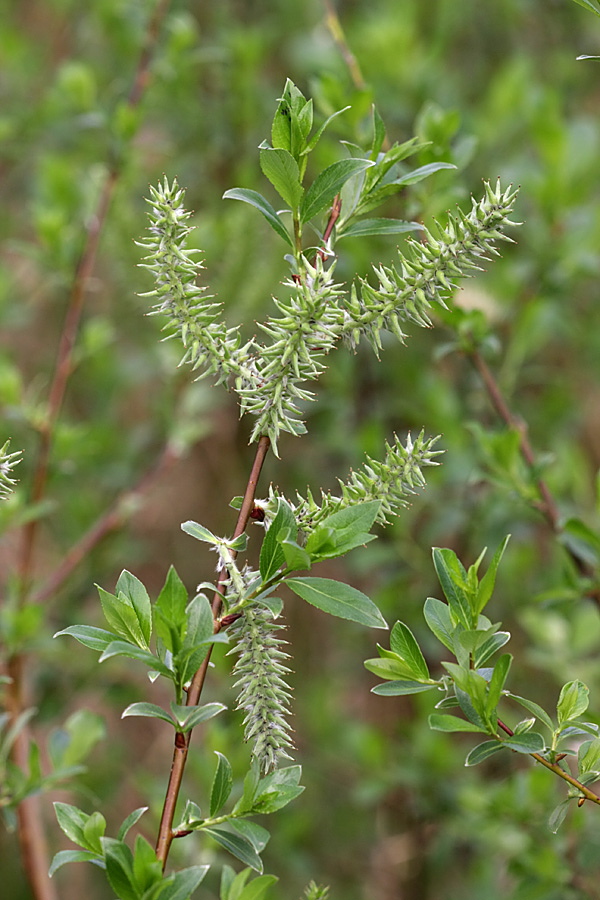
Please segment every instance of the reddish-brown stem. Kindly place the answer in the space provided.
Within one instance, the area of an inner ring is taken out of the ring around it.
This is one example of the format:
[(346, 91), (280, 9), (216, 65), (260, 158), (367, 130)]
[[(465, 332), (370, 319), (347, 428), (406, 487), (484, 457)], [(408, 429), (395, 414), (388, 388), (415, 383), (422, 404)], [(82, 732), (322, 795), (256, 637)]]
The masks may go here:
[[(527, 429), (523, 422), (511, 412), (490, 369), (480, 353), (476, 349), (469, 352), (469, 357), (482, 379), (492, 403), (498, 414), (509, 427), (518, 431), (520, 438), (520, 448), (522, 456), (529, 466), (533, 469), (536, 462), (535, 455), (527, 435)], [(555, 533), (560, 532), (560, 517), (556, 503), (547, 485), (542, 478), (536, 479), (542, 501), (539, 505), (540, 510)]]
[[(108, 213), (115, 187), (121, 173), (120, 161), (115, 161), (110, 168), (103, 185), (95, 212), (90, 220), (85, 233), (82, 252), (75, 271), (49, 392), (47, 415), (40, 436), (40, 444), (34, 469), (30, 501), (35, 507), (45, 495), (54, 430), (60, 411), (73, 365), (73, 352), (88, 285), (95, 264), (100, 238)], [(17, 808), (19, 844), (24, 868), (35, 900), (57, 900), (53, 884), (48, 878), (48, 858), (39, 797), (34, 795), (25, 799)], [(161, 26), (171, 0), (158, 0), (147, 28), (143, 46), (128, 99), (130, 109), (137, 107), (149, 82), (151, 62)], [(26, 603), (31, 586), (38, 526), (36, 518), (23, 528), (20, 553), (17, 565), (20, 604)], [(12, 717), (16, 718), (29, 704), (26, 677), (29, 673), (23, 654), (14, 655), (8, 662), (8, 673), (12, 680), (8, 687), (8, 700)], [(28, 768), (30, 733), (26, 726), (19, 733), (12, 749), (12, 757), (17, 766), (26, 772)]]
[[(115, 188), (121, 173), (121, 164), (117, 160), (109, 170), (102, 188), (96, 209), (88, 224), (82, 252), (75, 271), (70, 293), (67, 311), (59, 344), (56, 362), (49, 392), (47, 416), (41, 430), (40, 443), (33, 479), (31, 503), (35, 505), (41, 501), (45, 493), (54, 429), (60, 412), (73, 364), (73, 352), (85, 299), (88, 284), (94, 268), (100, 239), (106, 220)], [(135, 109), (139, 104), (150, 79), (150, 67), (161, 24), (171, 0), (159, 0), (147, 28), (146, 35), (127, 102), (130, 109)], [(19, 578), (22, 599), (26, 599), (31, 579), (31, 572), (39, 520), (34, 519), (24, 528), (19, 566)]]
[[(171, 769), (159, 829), (156, 846), (156, 854), (164, 870), (173, 838), (173, 822), (184, 773), (191, 736), (190, 732), (184, 736), (176, 734)], [(259, 440), (255, 457), (234, 531), (233, 538), (241, 535), (246, 528), (253, 508), (257, 484), (270, 444), (269, 438), (263, 435)], [(194, 706), (198, 704), (204, 684), (211, 656), (210, 649), (200, 668), (195, 674), (187, 694), (187, 706)], [(217, 585), (219, 589), (215, 594), (212, 605), (215, 633), (219, 632), (223, 626), (219, 619), (222, 603), (221, 593), (226, 589), (227, 572), (222, 571)]]
[[(478, 350), (474, 349), (467, 352), (468, 356), (481, 377), (493, 406), (500, 417), (509, 427), (517, 430), (520, 438), (520, 451), (525, 461), (534, 473), (536, 463), (535, 454), (528, 438), (526, 425), (510, 410), (490, 369)], [(552, 494), (545, 481), (536, 475), (536, 481), (541, 499), (536, 505), (554, 534), (559, 535), (561, 531), (560, 516), (557, 505)], [(590, 578), (593, 574), (583, 560), (568, 547), (567, 551), (578, 571), (584, 577)], [(600, 593), (597, 588), (588, 592), (589, 597), (600, 607)]]
[[(564, 770), (556, 763), (551, 763), (538, 753), (534, 753), (528, 754), (545, 767), (566, 781), (582, 793), (585, 798), (595, 803), (600, 805), (600, 797)], [(498, 718), (498, 725), (504, 732), (510, 736), (514, 736), (513, 730)], [(560, 754), (556, 760), (564, 759), (567, 754)]]
[(120, 495), (109, 509), (101, 515), (98, 519), (69, 551), (65, 555), (58, 567), (51, 573), (39, 589), (33, 595), (32, 602), (38, 604), (45, 603), (67, 579), (79, 564), (103, 538), (123, 525), (132, 514), (139, 509), (144, 497), (155, 482), (176, 460), (177, 454), (171, 446), (167, 445), (156, 463), (145, 473), (136, 486)]

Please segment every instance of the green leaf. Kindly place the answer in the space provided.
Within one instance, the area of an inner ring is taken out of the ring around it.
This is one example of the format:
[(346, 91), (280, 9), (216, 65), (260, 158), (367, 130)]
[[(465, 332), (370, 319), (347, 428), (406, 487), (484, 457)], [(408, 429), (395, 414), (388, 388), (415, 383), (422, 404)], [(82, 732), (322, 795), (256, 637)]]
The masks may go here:
[(137, 613), (129, 599), (122, 592), (116, 596), (97, 586), (104, 615), (108, 623), (120, 637), (148, 651), (148, 644), (143, 633)]
[(600, 738), (595, 738), (594, 740), (586, 741), (579, 746), (578, 753), (578, 766), (579, 774), (582, 775), (592, 772), (600, 774)]
[(252, 844), (257, 853), (260, 854), (266, 846), (270, 839), (270, 834), (268, 830), (262, 826), (245, 818), (238, 818), (229, 820), (228, 826), (238, 833)]
[(301, 205), (300, 216), (301, 224), (309, 221), (324, 209), (329, 206), (346, 181), (353, 176), (373, 165), (370, 160), (360, 159), (345, 159), (334, 163), (323, 170), (317, 177), (308, 190)]
[(95, 812), (88, 817), (83, 827), (83, 833), (87, 843), (98, 854), (102, 854), (102, 848), (100, 840), (104, 835), (106, 828), (106, 820), (99, 812)]
[(263, 173), (269, 180), (278, 192), (284, 201), (292, 210), (296, 210), (301, 203), (304, 192), (300, 179), (298, 164), (288, 150), (280, 148), (276, 149), (269, 148), (260, 150), (260, 163)]
[(135, 887), (133, 871), (133, 858), (130, 848), (124, 843), (111, 838), (102, 838), (102, 844), (106, 867), (107, 877), (111, 887), (120, 900), (139, 900), (139, 895)]
[(581, 715), (587, 708), (589, 704), (589, 690), (585, 684), (578, 680), (574, 680), (565, 684), (561, 690), (557, 706), (557, 713), (559, 726)]
[(375, 522), (381, 503), (378, 499), (354, 504), (329, 516), (322, 521), (321, 526), (334, 530), (337, 546), (352, 544), (355, 539), (369, 533)]
[(591, 0), (574, 0), (576, 3), (594, 13), (595, 15), (600, 16), (600, 8)]
[(453, 653), (454, 647), (453, 635), (455, 626), (452, 620), (449, 608), (446, 604), (439, 600), (429, 597), (424, 604), (424, 616), (428, 626), (432, 632), (443, 645)]
[(135, 611), (144, 642), (143, 647), (148, 650), (152, 631), (152, 612), (150, 599), (146, 589), (140, 580), (127, 570), (123, 570), (117, 582), (115, 591), (119, 599), (121, 593), (126, 597)]
[(364, 663), (365, 668), (370, 672), (380, 678), (388, 680), (414, 681), (414, 673), (408, 664), (394, 655), (392, 655), (382, 658), (367, 659)]
[(324, 519), (314, 531), (309, 535), (305, 548), (310, 557), (312, 562), (338, 557), (375, 539), (369, 532), (375, 521), (380, 505), (379, 500), (356, 504), (339, 511)]
[(291, 507), (284, 498), (279, 498), (277, 512), (270, 526), (266, 532), (261, 547), (259, 567), (263, 582), (267, 581), (276, 574), (285, 563), (286, 559), (285, 552), (279, 539), (283, 534), (289, 539), (295, 540), (297, 532), (296, 521)]
[(98, 651), (103, 651), (109, 644), (115, 640), (116, 634), (107, 630), (91, 626), (83, 625), (73, 625), (53, 634), (55, 638), (62, 635), (68, 635), (72, 636), (82, 644), (91, 649)]
[(156, 655), (149, 651), (133, 645), (125, 641), (113, 641), (105, 650), (99, 658), (99, 663), (115, 656), (123, 656), (139, 660), (152, 669), (169, 678), (173, 678), (173, 673)]
[(186, 589), (173, 566), (170, 566), (165, 583), (157, 599), (154, 607), (156, 632), (171, 653), (175, 654), (181, 649), (181, 639), (186, 625), (186, 610), (188, 599), (188, 594)]
[(209, 835), (222, 846), (243, 863), (261, 874), (263, 870), (262, 860), (254, 848), (251, 842), (237, 833), (223, 826), (209, 826), (202, 829), (203, 832)]
[(361, 237), (371, 235), (396, 234), (423, 230), (423, 226), (419, 223), (400, 219), (384, 218), (366, 218), (354, 222), (338, 231), (337, 236), (338, 240), (348, 237)]
[(96, 862), (103, 858), (97, 853), (89, 851), (77, 850), (63, 850), (55, 854), (48, 872), (49, 877), (52, 877), (59, 868), (67, 863), (83, 861)]
[(486, 639), (477, 649), (474, 654), (474, 664), (475, 668), (480, 668), (503, 646), (510, 640), (510, 632), (497, 632)]
[(528, 732), (521, 734), (516, 734), (503, 740), (503, 745), (517, 752), (525, 754), (538, 753), (542, 752), (545, 748), (545, 742), (543, 736), (536, 732)]
[(456, 169), (457, 167), (453, 164), (441, 162), (435, 162), (420, 167), (394, 180), (394, 184), (407, 186), (414, 184), (428, 177), (432, 174), (443, 169)]
[[(552, 833), (556, 834), (564, 820), (566, 816), (571, 799), (572, 798), (567, 798), (555, 807), (548, 820), (548, 827)], [(579, 2), (579, 0), (575, 0), (575, 2)]]
[(220, 539), (209, 530), (200, 524), (191, 520), (181, 523), (181, 529), (186, 533), (198, 540), (215, 545), (220, 544)]
[(485, 719), (486, 711), (485, 707), (487, 682), (482, 677), (471, 671), (467, 673), (466, 684), (466, 690), (462, 689), (455, 683), (455, 691), (457, 700), (462, 711), (469, 721), (471, 721), (482, 729), (486, 730), (486, 721)]
[(134, 883), (138, 896), (140, 896), (155, 885), (163, 880), (162, 866), (161, 862), (157, 859), (155, 850), (143, 835), (138, 834), (135, 840), (133, 866), (133, 873)]
[(305, 548), (301, 547), (295, 540), (291, 540), (286, 538), (280, 542), (284, 555), (284, 557), (287, 568), (290, 572), (304, 569), (309, 570), (311, 567), (311, 559)]
[(223, 199), (236, 199), (249, 204), (258, 209), (267, 220), (275, 232), (281, 237), (293, 248), (293, 242), (291, 237), (282, 222), (278, 214), (268, 201), (259, 193), (253, 190), (239, 188), (235, 188), (226, 191), (223, 195)]
[(276, 770), (272, 773), (260, 779), (252, 806), (252, 813), (270, 814), (284, 807), (304, 791), (304, 787), (299, 784), (301, 773), (301, 766), (295, 765)]
[(49, 745), (49, 749), (53, 764), (55, 768), (77, 765), (85, 759), (97, 743), (105, 737), (106, 731), (104, 720), (101, 716), (86, 709), (79, 709), (66, 720), (61, 729), (51, 735)]
[(198, 594), (190, 603), (187, 608), (187, 627), (181, 652), (174, 658), (174, 664), (181, 682), (184, 684), (191, 680), (194, 674), (201, 664), (211, 643), (216, 642), (227, 635), (214, 635), (214, 623), (211, 605), (207, 597), (203, 594)]
[(552, 733), (554, 730), (554, 725), (548, 713), (540, 706), (536, 703), (526, 698), (519, 696), (507, 691), (506, 695), (516, 701), (522, 706), (530, 712), (538, 719), (546, 725)]
[(210, 818), (214, 817), (223, 807), (230, 795), (233, 784), (231, 765), (225, 756), (219, 752), (215, 751), (218, 758), (217, 767), (213, 781), (211, 790), (210, 807)]
[(466, 575), (455, 553), (451, 549), (434, 548), (433, 553), (434, 566), (439, 580), (453, 615), (467, 630), (471, 628), (471, 609), (467, 594), (464, 589), (464, 582)]
[(233, 810), (234, 814), (239, 815), (247, 814), (252, 808), (260, 780), (260, 771), (258, 761), (254, 759), (244, 779), (243, 795), (237, 802)]
[(513, 657), (509, 654), (503, 654), (496, 663), (488, 688), (488, 695), (486, 707), (487, 714), (491, 714), (495, 710), (500, 700), (511, 665)]
[(434, 730), (446, 732), (481, 732), (486, 730), (469, 721), (464, 720), (452, 715), (442, 714), (431, 714), (429, 717), (429, 726)]
[(189, 706), (180, 706), (171, 702), (171, 708), (179, 724), (179, 730), (186, 733), (203, 722), (206, 721), (224, 711), (227, 707), (223, 704), (217, 702), (209, 703), (199, 706), (187, 707)]
[(479, 615), (491, 598), (494, 588), (497, 570), (511, 535), (507, 535), (497, 549), (486, 573), (480, 582), (476, 597), (476, 603), (474, 612)]
[(331, 114), (323, 123), (315, 133), (308, 144), (304, 153), (311, 152), (317, 144), (325, 130), (331, 122), (333, 120), (344, 112), (352, 107), (347, 106)]
[(203, 866), (192, 866), (181, 870), (169, 876), (166, 880), (168, 882), (159, 892), (157, 896), (157, 900), (189, 900), (190, 896), (196, 889), (202, 881), (210, 868), (207, 864)]
[(259, 875), (243, 888), (237, 900), (263, 900), (268, 889), (280, 879), (273, 875)]
[(141, 817), (148, 809), (148, 807), (138, 808), (128, 815), (121, 825), (118, 832), (117, 839), (122, 842), (130, 829), (138, 822)]
[(89, 843), (85, 835), (84, 827), (90, 816), (74, 806), (57, 801), (53, 804), (57, 820), (61, 829), (72, 842), (92, 852), (96, 852), (94, 846)]
[(403, 623), (399, 621), (393, 625), (390, 637), (390, 649), (402, 659), (412, 671), (415, 680), (420, 681), (426, 681), (430, 679), (429, 671), (421, 650), (417, 642), (409, 628)]
[(152, 703), (146, 702), (136, 702), (129, 705), (121, 714), (121, 718), (136, 716), (156, 718), (167, 722), (172, 726), (176, 725), (172, 717), (161, 707)]
[(427, 691), (438, 686), (435, 684), (425, 684), (421, 682), (405, 680), (394, 680), (376, 686), (371, 689), (372, 693), (383, 696), (395, 696), (412, 694)]
[(386, 130), (383, 120), (374, 104), (372, 107), (373, 131), (373, 138), (371, 148), (370, 158), (375, 161), (377, 158), (381, 150), (385, 140)]
[(291, 590), (307, 602), (329, 614), (375, 628), (388, 628), (387, 624), (376, 605), (364, 594), (351, 586), (331, 579), (308, 577), (300, 578), (296, 577), (287, 580), (287, 584)]
[(465, 761), (465, 766), (473, 766), (482, 762), (503, 749), (504, 743), (497, 741), (485, 741), (471, 750)]

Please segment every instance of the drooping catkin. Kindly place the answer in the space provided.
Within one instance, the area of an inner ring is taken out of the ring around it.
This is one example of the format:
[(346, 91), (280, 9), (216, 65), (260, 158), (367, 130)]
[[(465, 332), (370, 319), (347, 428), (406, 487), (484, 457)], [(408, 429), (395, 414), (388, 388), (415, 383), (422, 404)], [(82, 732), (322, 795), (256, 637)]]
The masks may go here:
[(266, 774), (275, 769), (281, 759), (291, 759), (289, 752), (294, 745), (290, 736), (291, 727), (288, 721), (291, 690), (285, 679), (291, 671), (284, 662), (291, 657), (281, 648), (284, 643), (281, 637), (282, 626), (268, 609), (257, 605), (246, 608), (243, 615), (231, 626), (230, 633), (236, 644), (230, 652), (238, 654), (238, 659), (232, 672), (237, 679), (234, 686), (239, 690), (237, 708), (245, 711), (244, 724), (245, 740), (253, 743), (252, 755), (258, 762), (262, 773)]

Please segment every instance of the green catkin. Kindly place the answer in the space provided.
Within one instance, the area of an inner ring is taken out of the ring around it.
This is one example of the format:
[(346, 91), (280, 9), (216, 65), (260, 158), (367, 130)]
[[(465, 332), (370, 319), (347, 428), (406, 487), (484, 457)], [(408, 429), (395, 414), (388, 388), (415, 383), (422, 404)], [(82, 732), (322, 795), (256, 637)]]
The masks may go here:
[(290, 736), (291, 729), (288, 720), (291, 691), (285, 679), (290, 672), (284, 661), (291, 657), (281, 649), (284, 642), (280, 636), (282, 625), (275, 620), (271, 611), (257, 604), (246, 609), (243, 615), (230, 627), (230, 635), (236, 643), (231, 652), (239, 655), (233, 670), (236, 681), (234, 687), (239, 690), (237, 708), (244, 711), (244, 740), (253, 744), (252, 757), (257, 760), (262, 774), (267, 774), (278, 766), (279, 760), (292, 758), (288, 751), (292, 749), (293, 743)]
[(183, 207), (184, 191), (166, 181), (151, 189), (150, 236), (138, 243), (148, 252), (142, 265), (153, 273), (156, 288), (143, 296), (157, 298), (151, 314), (166, 315), (168, 337), (179, 336), (184, 346), (183, 362), (190, 363), (201, 377), (213, 375), (217, 383), (227, 383), (238, 395), (240, 413), (254, 416), (251, 443), (267, 435), (276, 454), (281, 431), (300, 436), (305, 430), (301, 408), (316, 397), (306, 384), (315, 382), (326, 368), (324, 359), (341, 339), (354, 348), (364, 336), (379, 356), (382, 329), (393, 333), (402, 344), (406, 337), (401, 325), (409, 321), (428, 328), (431, 324), (430, 311), (435, 302), (445, 307), (455, 288), (454, 280), (481, 268), (481, 263), (498, 254), (495, 243), (509, 240), (503, 229), (515, 224), (508, 218), (518, 192), (485, 183), (483, 199), (473, 200), (470, 212), (450, 217), (445, 228), (436, 223), (436, 235), (424, 229), (425, 243), (409, 238), (396, 266), (375, 268), (377, 287), (360, 278), (348, 293), (332, 280), (335, 262), (327, 267), (319, 255), (312, 265), (302, 256), (298, 275), (286, 284), (292, 293), (289, 300), (273, 300), (279, 315), (257, 325), (267, 338), (265, 344), (253, 337), (243, 346), (238, 328), (227, 328), (222, 319), (222, 306), (195, 283), (202, 266), (185, 246), (191, 230), (187, 223), (190, 215)]
[(11, 477), (13, 468), (21, 462), (22, 451), (18, 451), (9, 453), (10, 443), (8, 439), (0, 449), (0, 499), (6, 499), (13, 491), (18, 480)]

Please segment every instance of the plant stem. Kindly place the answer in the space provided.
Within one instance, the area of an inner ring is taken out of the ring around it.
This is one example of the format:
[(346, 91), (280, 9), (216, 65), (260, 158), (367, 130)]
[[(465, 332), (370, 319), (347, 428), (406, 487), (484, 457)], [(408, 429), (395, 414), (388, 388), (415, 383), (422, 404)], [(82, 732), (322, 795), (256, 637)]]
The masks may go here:
[(174, 462), (178, 455), (172, 447), (167, 445), (156, 462), (142, 477), (137, 485), (118, 496), (110, 508), (101, 515), (98, 519), (67, 552), (61, 562), (32, 597), (32, 602), (36, 604), (44, 603), (49, 600), (79, 564), (106, 535), (122, 526), (127, 519), (138, 510), (143, 501), (144, 496), (156, 481)]
[(324, 0), (326, 24), (339, 51), (349, 71), (353, 83), (356, 90), (361, 91), (366, 90), (366, 85), (359, 65), (349, 46), (340, 21), (334, 6), (332, 0)]
[[(40, 433), (40, 444), (34, 469), (30, 503), (35, 506), (45, 496), (54, 432), (73, 365), (73, 351), (89, 282), (94, 268), (100, 239), (115, 188), (122, 171), (121, 163), (118, 158), (110, 165), (94, 214), (90, 220), (85, 234), (82, 252), (75, 270), (48, 399), (48, 412)], [(47, 875), (49, 866), (39, 795), (33, 795), (22, 801), (17, 807), (19, 845), (25, 873), (35, 900), (57, 900), (56, 890)], [(132, 110), (138, 106), (150, 80), (150, 68), (161, 26), (171, 0), (158, 0), (148, 25), (127, 103)], [(23, 606), (27, 601), (31, 585), (39, 520), (34, 518), (23, 529), (20, 554), (17, 567), (19, 589), (18, 602)], [(9, 708), (14, 721), (29, 704), (27, 678), (30, 672), (22, 653), (17, 653), (8, 660), (8, 673), (12, 680), (7, 689)], [(29, 759), (30, 729), (26, 727), (19, 732), (12, 749), (12, 760), (24, 772), (28, 771)]]
[[(31, 502), (34, 506), (44, 498), (47, 481), (50, 455), (55, 428), (73, 366), (73, 352), (86, 296), (87, 287), (95, 265), (100, 239), (108, 214), (115, 188), (122, 171), (122, 160), (118, 158), (109, 169), (101, 191), (95, 212), (91, 217), (85, 234), (83, 248), (75, 271), (49, 393), (47, 416), (41, 428), (41, 440), (34, 472)], [(159, 36), (160, 27), (170, 4), (170, 0), (159, 0), (148, 25), (144, 42), (127, 102), (129, 109), (133, 110), (138, 107), (150, 80), (150, 66)], [(38, 529), (38, 518), (34, 519), (24, 527), (19, 566), (19, 578), (22, 601), (26, 600), (31, 580), (33, 559)]]
[[(500, 417), (509, 427), (518, 431), (520, 438), (520, 452), (528, 465), (534, 472), (536, 462), (535, 455), (527, 434), (527, 428), (524, 422), (512, 413), (502, 394), (499, 386), (485, 360), (476, 348), (464, 351), (480, 375), (487, 391), (493, 406)], [(554, 534), (559, 536), (562, 531), (560, 516), (556, 502), (545, 481), (540, 477), (535, 477), (541, 499), (536, 506), (545, 519)], [(588, 578), (593, 577), (593, 573), (583, 560), (568, 546), (567, 551), (580, 575)], [(600, 593), (597, 588), (586, 593), (600, 607)]]
[[(582, 793), (585, 798), (599, 805), (600, 805), (600, 797), (568, 773), (563, 770), (558, 764), (549, 762), (540, 754), (535, 752), (530, 754), (535, 760), (566, 781)], [(510, 736), (514, 736), (513, 730), (498, 718), (498, 726)]]
[[(156, 846), (156, 854), (164, 870), (173, 838), (173, 824), (176, 806), (180, 791), (191, 738), (191, 731), (186, 735), (176, 734), (171, 769), (159, 829)], [(233, 534), (234, 538), (242, 534), (247, 526), (254, 504), (257, 484), (264, 461), (270, 445), (268, 436), (262, 436), (259, 440), (254, 460)], [(195, 674), (187, 694), (187, 706), (197, 706), (203, 689), (212, 651), (212, 647), (207, 654), (201, 666)], [(228, 573), (222, 570), (217, 585), (219, 589), (215, 594), (212, 604), (215, 634), (219, 632), (223, 626), (219, 620), (222, 604), (220, 592), (225, 590)]]

